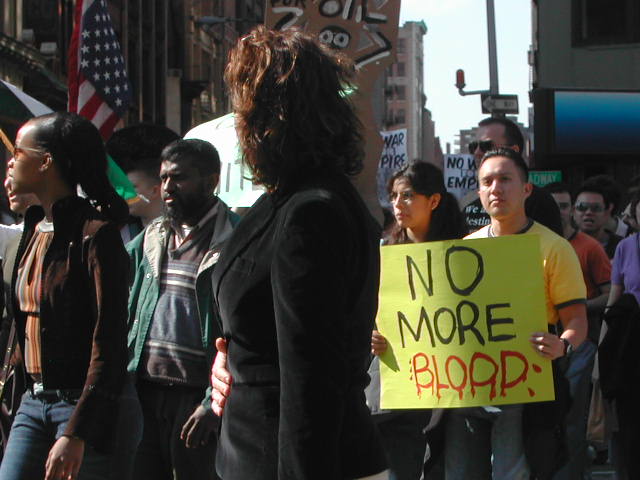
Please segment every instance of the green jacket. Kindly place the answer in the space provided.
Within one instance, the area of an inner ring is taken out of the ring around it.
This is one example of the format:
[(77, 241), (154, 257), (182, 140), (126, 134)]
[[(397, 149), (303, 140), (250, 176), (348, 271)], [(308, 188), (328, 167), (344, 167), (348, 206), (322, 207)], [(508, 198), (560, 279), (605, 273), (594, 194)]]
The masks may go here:
[[(129, 294), (128, 342), (128, 352), (129, 356), (128, 371), (132, 374), (137, 374), (144, 347), (159, 296), (161, 268), (169, 237), (169, 225), (162, 217), (153, 221), (143, 231), (127, 244), (126, 248), (130, 257), (133, 276)], [(208, 251), (199, 265), (196, 281), (196, 294), (202, 334), (202, 341), (207, 357), (207, 362), (211, 365), (215, 355), (215, 338), (221, 336), (220, 325), (213, 302), (211, 287), (211, 275), (219, 256), (220, 250), (239, 220), (238, 216), (230, 211), (227, 205), (218, 199), (218, 211), (215, 219), (216, 223)], [(202, 405), (209, 409), (211, 404), (211, 385), (209, 385)]]

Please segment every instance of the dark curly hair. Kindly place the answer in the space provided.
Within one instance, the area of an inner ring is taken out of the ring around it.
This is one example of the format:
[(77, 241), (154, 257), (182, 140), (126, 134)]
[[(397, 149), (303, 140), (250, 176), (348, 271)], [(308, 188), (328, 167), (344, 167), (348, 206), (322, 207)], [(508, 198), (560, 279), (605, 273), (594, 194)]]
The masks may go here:
[(297, 29), (275, 32), (259, 25), (248, 35), (240, 39), (231, 53), (225, 75), (236, 117), (236, 127), (244, 161), (252, 173), (254, 183), (263, 184), (269, 191), (284, 191), (312, 176), (327, 172), (333, 172), (354, 175), (362, 170), (363, 155), (361, 126), (346, 92), (354, 87), (352, 81), (355, 71), (351, 61), (319, 43), (314, 37)]
[[(389, 195), (393, 190), (393, 184), (401, 178), (407, 181), (415, 193), (430, 196), (437, 193), (441, 195), (440, 203), (433, 213), (427, 236), (426, 241), (434, 241), (458, 239), (467, 235), (468, 229), (464, 217), (454, 196), (446, 190), (442, 171), (432, 164), (421, 161), (414, 161), (397, 172), (390, 178), (387, 188)], [(386, 245), (411, 243), (406, 231), (395, 222), (385, 240)]]

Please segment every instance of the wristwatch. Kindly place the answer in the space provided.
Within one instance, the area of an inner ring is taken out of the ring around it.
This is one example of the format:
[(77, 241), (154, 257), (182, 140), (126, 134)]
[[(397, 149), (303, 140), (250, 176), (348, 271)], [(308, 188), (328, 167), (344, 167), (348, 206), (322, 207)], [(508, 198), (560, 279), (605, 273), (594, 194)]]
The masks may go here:
[(563, 341), (564, 347), (563, 356), (567, 357), (571, 355), (572, 354), (574, 349), (572, 344), (566, 339), (564, 338), (559, 338)]

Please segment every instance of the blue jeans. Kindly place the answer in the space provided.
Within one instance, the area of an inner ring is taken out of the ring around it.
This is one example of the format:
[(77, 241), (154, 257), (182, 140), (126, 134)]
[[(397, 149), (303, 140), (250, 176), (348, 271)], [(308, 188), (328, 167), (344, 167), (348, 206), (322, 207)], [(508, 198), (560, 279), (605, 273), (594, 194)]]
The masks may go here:
[[(45, 464), (49, 451), (56, 440), (62, 436), (75, 405), (66, 401), (46, 402), (35, 397), (28, 391), (24, 395), (12, 426), (7, 446), (0, 469), (0, 480), (32, 480), (44, 478)], [(96, 452), (91, 446), (85, 444), (84, 456), (77, 480), (105, 480), (109, 479), (110, 456)]]
[(522, 405), (501, 406), (499, 411), (487, 411), (481, 407), (451, 410), (447, 419), (445, 441), (445, 462), (446, 480), (528, 480), (530, 475), (524, 452), (522, 433)]
[(585, 340), (569, 359), (569, 364), (565, 376), (568, 380), (572, 401), (571, 407), (565, 419), (568, 461), (553, 477), (554, 480), (581, 480), (587, 465), (587, 445), (586, 437), (589, 401), (591, 393), (591, 376), (596, 349), (595, 344), (589, 340)]

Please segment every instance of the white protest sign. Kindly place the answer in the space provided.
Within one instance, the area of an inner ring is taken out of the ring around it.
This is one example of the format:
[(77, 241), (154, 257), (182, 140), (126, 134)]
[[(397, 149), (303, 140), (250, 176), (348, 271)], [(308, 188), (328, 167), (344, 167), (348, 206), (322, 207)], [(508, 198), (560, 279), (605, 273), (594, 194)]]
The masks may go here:
[(446, 190), (454, 195), (460, 201), (465, 195), (471, 191), (476, 191), (478, 188), (477, 173), (477, 169), (474, 156), (469, 154), (446, 154), (444, 157), (444, 177)]
[(388, 181), (395, 172), (407, 165), (407, 129), (399, 129), (391, 131), (380, 132), (383, 140), (383, 148), (379, 164), (377, 177), (378, 191), (378, 197), (381, 205), (385, 208), (391, 208), (388, 199), (388, 193), (387, 189)]

